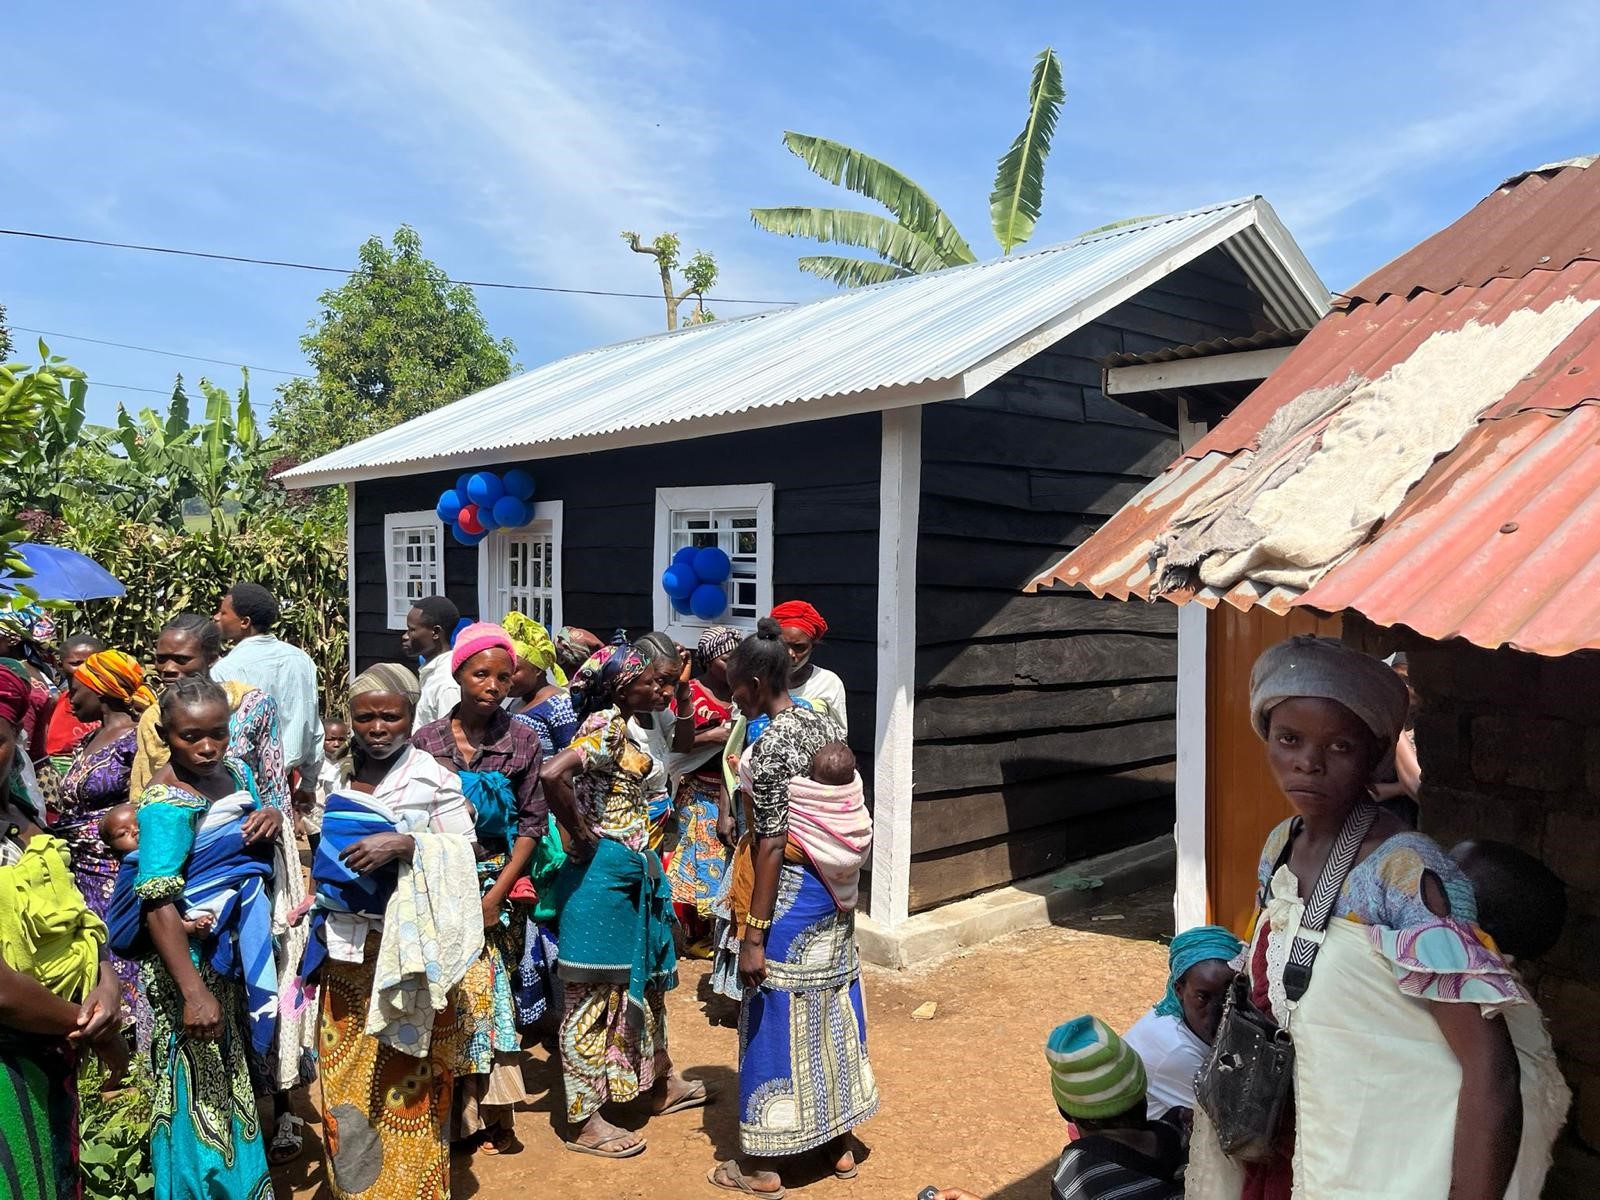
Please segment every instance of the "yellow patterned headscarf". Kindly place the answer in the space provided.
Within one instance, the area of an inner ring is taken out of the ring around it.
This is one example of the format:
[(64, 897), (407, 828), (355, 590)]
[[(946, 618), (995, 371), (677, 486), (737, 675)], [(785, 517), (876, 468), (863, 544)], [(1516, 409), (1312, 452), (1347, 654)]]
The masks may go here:
[(529, 661), (533, 666), (543, 669), (552, 683), (559, 687), (567, 687), (568, 678), (557, 663), (555, 646), (545, 628), (540, 623), (520, 612), (514, 611), (507, 614), (500, 624), (512, 641), (519, 659)]
[(119, 650), (109, 649), (92, 654), (73, 674), (76, 680), (98, 694), (127, 704), (137, 716), (156, 702), (155, 692), (144, 682), (144, 673), (137, 660)]

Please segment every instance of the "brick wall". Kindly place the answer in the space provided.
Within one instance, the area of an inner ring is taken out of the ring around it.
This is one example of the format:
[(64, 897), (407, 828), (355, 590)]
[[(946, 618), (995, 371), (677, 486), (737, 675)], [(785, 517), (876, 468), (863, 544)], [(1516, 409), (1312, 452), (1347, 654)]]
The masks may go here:
[(1543, 960), (1526, 965), (1525, 975), (1546, 1014), (1561, 1064), (1574, 1093), (1574, 1104), (1546, 1197), (1600, 1197), (1600, 652), (1549, 659), (1508, 650), (1490, 652), (1462, 643), (1442, 644), (1394, 637), (1358, 623), (1347, 627), (1347, 639), (1377, 653), (1406, 649), (1413, 683), (1421, 698), (1416, 740), (1423, 773), (1422, 828), (1447, 849), (1467, 837), (1508, 841), (1543, 859), (1568, 885), (1569, 913), (1560, 944)]

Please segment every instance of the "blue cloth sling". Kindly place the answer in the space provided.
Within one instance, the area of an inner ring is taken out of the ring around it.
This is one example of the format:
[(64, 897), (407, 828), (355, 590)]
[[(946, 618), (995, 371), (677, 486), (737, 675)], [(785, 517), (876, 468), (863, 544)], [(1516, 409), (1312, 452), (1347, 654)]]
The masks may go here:
[(347, 849), (371, 834), (397, 832), (396, 824), (387, 814), (376, 810), (364, 795), (336, 790), (328, 796), (319, 844), (311, 866), (315, 903), (311, 918), (310, 935), (300, 975), (309, 983), (327, 957), (325, 926), (329, 911), (381, 917), (398, 882), (398, 863), (390, 863), (367, 875), (352, 871), (340, 857)]
[(477, 840), (487, 853), (498, 847), (509, 849), (516, 832), (516, 798), (509, 778), (500, 771), (458, 771), (464, 796), (474, 813), (474, 823)]
[[(245, 988), (252, 1045), (259, 1054), (265, 1054), (275, 1040), (278, 1013), (278, 991), (272, 927), (273, 844), (269, 841), (246, 846), (242, 830), (246, 815), (198, 834), (186, 864), (180, 912), (202, 907), (212, 910), (219, 896), (222, 900), (213, 928), (200, 944), (199, 957), (221, 976), (241, 980)], [(112, 950), (125, 958), (146, 957), (155, 951), (142, 920), (142, 903), (134, 890), (138, 859), (136, 850), (121, 863), (107, 915)]]

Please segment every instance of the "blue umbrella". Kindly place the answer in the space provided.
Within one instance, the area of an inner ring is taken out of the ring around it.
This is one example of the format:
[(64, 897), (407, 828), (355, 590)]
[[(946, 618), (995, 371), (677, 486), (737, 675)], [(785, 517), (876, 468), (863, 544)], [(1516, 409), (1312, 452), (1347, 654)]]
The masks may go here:
[[(36, 543), (20, 543), (15, 548), (34, 573), (30, 577), (17, 581), (35, 592), (40, 599), (54, 601), (78, 601), (125, 596), (125, 587), (98, 563), (83, 554), (66, 548)], [(0, 579), (0, 589), (15, 590), (9, 579)]]

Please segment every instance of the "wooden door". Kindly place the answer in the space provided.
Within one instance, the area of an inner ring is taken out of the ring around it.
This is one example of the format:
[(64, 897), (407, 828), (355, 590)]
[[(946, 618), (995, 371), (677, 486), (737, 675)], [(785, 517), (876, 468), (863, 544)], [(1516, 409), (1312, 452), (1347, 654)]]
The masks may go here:
[(1290, 813), (1289, 805), (1270, 775), (1261, 742), (1251, 727), (1249, 715), (1249, 679), (1256, 658), (1268, 647), (1293, 635), (1340, 636), (1340, 618), (1321, 618), (1298, 609), (1283, 617), (1259, 607), (1244, 613), (1223, 603), (1209, 613), (1207, 630), (1206, 753), (1206, 878), (1210, 919), (1244, 936), (1253, 914), (1260, 852), (1268, 832)]

